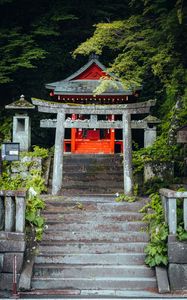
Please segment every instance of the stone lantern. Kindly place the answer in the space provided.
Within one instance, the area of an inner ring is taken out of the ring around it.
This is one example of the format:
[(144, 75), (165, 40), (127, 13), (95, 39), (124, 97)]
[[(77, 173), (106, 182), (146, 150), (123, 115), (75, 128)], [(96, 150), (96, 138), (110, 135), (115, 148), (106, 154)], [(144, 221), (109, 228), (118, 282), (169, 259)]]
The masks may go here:
[(23, 151), (28, 151), (31, 145), (31, 123), (30, 118), (28, 114), (28, 111), (32, 110), (36, 107), (26, 100), (25, 99), (24, 95), (21, 95), (19, 100), (17, 100), (14, 102), (10, 104), (5, 106), (6, 109), (10, 109), (15, 111), (15, 114), (13, 118), (13, 132), (12, 141), (18, 143), (20, 143), (20, 150)]
[(156, 125), (160, 123), (161, 122), (157, 117), (150, 115), (147, 116), (147, 117), (142, 120), (147, 124), (146, 128), (144, 128), (144, 146), (145, 148), (152, 145), (156, 139), (157, 134), (156, 131)]

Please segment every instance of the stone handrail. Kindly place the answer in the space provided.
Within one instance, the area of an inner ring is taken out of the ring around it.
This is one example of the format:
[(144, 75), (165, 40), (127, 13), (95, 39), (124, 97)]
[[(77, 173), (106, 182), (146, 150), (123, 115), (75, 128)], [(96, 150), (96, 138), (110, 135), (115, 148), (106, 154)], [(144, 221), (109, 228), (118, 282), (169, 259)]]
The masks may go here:
[(181, 192), (162, 188), (164, 189), (160, 189), (159, 192), (161, 196), (165, 214), (165, 220), (169, 226), (169, 234), (176, 235), (177, 227), (177, 199), (181, 199), (182, 202), (183, 200), (183, 213), (184, 229), (187, 230), (187, 191)]
[(25, 218), (26, 196), (26, 190), (22, 190), (12, 191), (8, 190), (4, 191), (5, 190), (0, 190), (0, 231), (23, 233), (25, 228)]

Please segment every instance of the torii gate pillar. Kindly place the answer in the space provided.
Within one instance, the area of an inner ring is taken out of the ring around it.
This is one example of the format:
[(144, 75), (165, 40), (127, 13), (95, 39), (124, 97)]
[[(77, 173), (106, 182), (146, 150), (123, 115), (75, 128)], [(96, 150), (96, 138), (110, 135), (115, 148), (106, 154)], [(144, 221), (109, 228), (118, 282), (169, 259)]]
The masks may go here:
[(61, 111), (57, 113), (57, 122), (56, 131), (55, 142), (54, 161), (53, 170), (52, 189), (52, 195), (57, 195), (60, 190), (62, 186), (63, 168), (63, 162), (64, 142), (64, 136), (65, 128), (64, 130), (65, 112), (63, 111)]
[(124, 193), (127, 195), (132, 195), (133, 191), (133, 185), (132, 166), (132, 143), (131, 124), (131, 114), (127, 111), (123, 113), (123, 160), (124, 180)]

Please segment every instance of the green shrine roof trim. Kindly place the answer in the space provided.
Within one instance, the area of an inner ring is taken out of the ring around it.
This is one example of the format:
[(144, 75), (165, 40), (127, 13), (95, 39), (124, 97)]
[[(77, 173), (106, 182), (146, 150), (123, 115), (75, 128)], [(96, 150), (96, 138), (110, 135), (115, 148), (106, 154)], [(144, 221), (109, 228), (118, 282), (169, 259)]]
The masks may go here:
[(13, 102), (12, 103), (5, 106), (6, 109), (20, 109), (18, 110), (25, 109), (23, 110), (28, 109), (26, 110), (30, 109), (34, 109), (35, 107), (35, 106), (26, 100), (25, 101), (24, 95), (21, 95), (19, 100), (17, 100)]

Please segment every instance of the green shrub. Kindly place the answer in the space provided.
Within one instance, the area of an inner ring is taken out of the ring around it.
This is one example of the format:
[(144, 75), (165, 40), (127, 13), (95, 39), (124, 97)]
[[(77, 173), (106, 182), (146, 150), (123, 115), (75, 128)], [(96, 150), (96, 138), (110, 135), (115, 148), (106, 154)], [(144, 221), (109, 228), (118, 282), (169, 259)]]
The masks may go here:
[(166, 224), (164, 220), (164, 214), (160, 196), (158, 195), (160, 194), (153, 194), (151, 195), (150, 196), (151, 200), (141, 211), (141, 212), (146, 213), (144, 217), (144, 222), (145, 220), (148, 224), (148, 230), (150, 237), (150, 241), (148, 245), (146, 246), (145, 250), (146, 256), (145, 263), (152, 267), (160, 265), (167, 265), (168, 262), (167, 249), (168, 226)]

